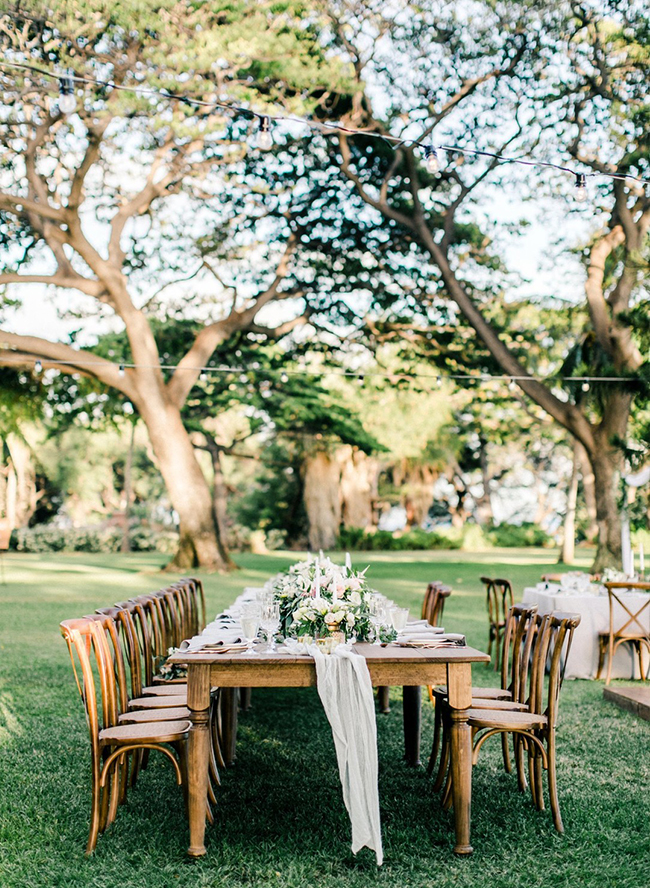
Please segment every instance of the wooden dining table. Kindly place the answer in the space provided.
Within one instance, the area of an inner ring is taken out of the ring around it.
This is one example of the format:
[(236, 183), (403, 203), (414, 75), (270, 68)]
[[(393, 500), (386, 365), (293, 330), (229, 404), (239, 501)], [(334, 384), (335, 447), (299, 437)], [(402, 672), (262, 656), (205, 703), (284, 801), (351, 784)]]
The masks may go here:
[[(364, 657), (374, 686), (402, 686), (404, 690), (404, 728), (407, 759), (414, 765), (419, 761), (420, 702), (420, 686), (443, 684), (447, 685), (451, 719), (451, 739), (450, 760), (455, 831), (454, 853), (465, 856), (473, 853), (470, 838), (471, 816), (472, 733), (467, 723), (467, 709), (471, 706), (472, 664), (490, 662), (487, 654), (466, 646), (430, 648), (411, 648), (394, 645), (380, 646), (358, 642), (353, 649)], [(174, 653), (167, 662), (187, 665), (188, 703), (192, 725), (189, 738), (188, 757), (188, 773), (189, 857), (205, 856), (205, 834), (208, 791), (210, 746), (209, 719), (212, 688), (307, 687), (316, 685), (316, 672), (313, 657), (282, 652), (272, 654), (220, 653), (214, 650)]]

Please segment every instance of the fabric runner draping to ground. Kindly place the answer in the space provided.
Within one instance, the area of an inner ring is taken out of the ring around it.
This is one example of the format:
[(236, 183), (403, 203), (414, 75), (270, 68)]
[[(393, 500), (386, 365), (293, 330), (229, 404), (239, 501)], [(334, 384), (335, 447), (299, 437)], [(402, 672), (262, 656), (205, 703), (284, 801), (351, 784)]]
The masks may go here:
[(335, 745), (344, 801), (352, 825), (352, 851), (356, 854), (364, 845), (375, 851), (378, 866), (383, 862), (378, 785), (378, 755), (374, 697), (369, 671), (364, 657), (342, 646), (335, 649), (332, 654), (326, 655), (315, 645), (310, 645), (309, 650), (315, 660), (318, 692), (331, 727)]

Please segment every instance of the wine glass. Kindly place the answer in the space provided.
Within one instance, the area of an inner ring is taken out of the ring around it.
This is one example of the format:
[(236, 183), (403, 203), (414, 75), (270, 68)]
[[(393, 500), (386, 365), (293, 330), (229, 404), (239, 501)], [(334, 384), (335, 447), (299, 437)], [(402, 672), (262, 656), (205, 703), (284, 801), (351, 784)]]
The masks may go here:
[(390, 618), (393, 626), (397, 633), (402, 632), (405, 628), (408, 620), (409, 612), (408, 608), (392, 607), (389, 611)]
[(376, 595), (370, 598), (369, 602), (370, 618), (375, 630), (375, 636), (373, 644), (378, 645), (381, 643), (380, 634), (380, 628), (386, 623), (387, 615), (384, 596)]
[(258, 608), (246, 608), (242, 613), (240, 617), (240, 622), (243, 634), (247, 643), (247, 652), (251, 655), (258, 655), (253, 646), (255, 640), (257, 636), (260, 625), (260, 613)]
[(278, 630), (280, 626), (280, 618), (279, 603), (275, 602), (266, 602), (262, 604), (261, 617), (261, 628), (266, 632), (268, 646), (267, 649), (270, 654), (276, 652), (275, 639), (275, 634)]

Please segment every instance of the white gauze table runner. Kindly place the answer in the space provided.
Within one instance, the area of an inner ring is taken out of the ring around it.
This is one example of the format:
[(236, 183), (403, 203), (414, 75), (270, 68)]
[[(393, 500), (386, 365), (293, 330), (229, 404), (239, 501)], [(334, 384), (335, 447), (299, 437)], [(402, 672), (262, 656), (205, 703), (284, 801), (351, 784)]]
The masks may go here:
[(378, 866), (383, 862), (378, 786), (378, 756), (374, 696), (369, 671), (364, 657), (344, 647), (336, 648), (332, 654), (326, 655), (315, 645), (310, 645), (309, 650), (315, 661), (317, 677), (317, 689), (332, 730), (336, 751), (344, 802), (350, 818), (352, 829), (352, 851), (356, 854), (364, 845), (375, 851)]

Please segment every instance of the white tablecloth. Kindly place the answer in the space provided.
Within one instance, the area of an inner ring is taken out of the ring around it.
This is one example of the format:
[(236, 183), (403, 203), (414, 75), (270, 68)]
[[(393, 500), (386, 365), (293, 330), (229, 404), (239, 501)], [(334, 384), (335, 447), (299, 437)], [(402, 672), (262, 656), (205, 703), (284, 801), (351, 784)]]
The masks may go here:
[[(547, 589), (532, 587), (524, 588), (523, 603), (536, 603), (541, 614), (558, 611), (581, 614), (581, 621), (575, 632), (565, 672), (565, 678), (593, 679), (596, 675), (598, 663), (598, 632), (609, 630), (609, 600), (607, 595), (581, 594), (565, 594), (559, 585), (549, 583)], [(630, 644), (619, 645), (614, 657), (612, 678), (640, 678), (637, 658)], [(637, 611), (647, 599), (647, 593), (621, 592), (619, 596), (633, 612)], [(625, 622), (625, 612), (617, 605), (615, 611), (615, 622)], [(648, 623), (650, 619), (650, 609), (646, 609), (643, 619)], [(606, 661), (601, 678), (606, 676)]]

